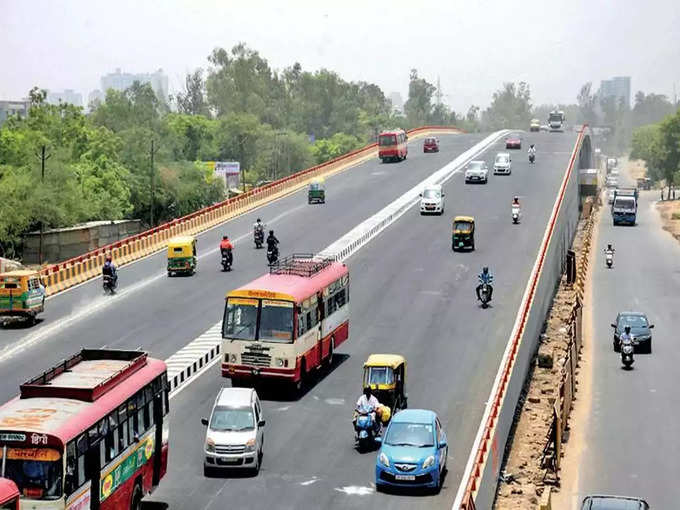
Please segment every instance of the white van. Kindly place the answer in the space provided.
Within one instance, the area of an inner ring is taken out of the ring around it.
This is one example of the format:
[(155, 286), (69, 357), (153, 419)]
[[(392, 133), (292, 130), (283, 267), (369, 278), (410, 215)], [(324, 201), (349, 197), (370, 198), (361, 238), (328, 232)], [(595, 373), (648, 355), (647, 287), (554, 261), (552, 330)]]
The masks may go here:
[(442, 186), (437, 184), (438, 185), (428, 185), (425, 187), (420, 195), (421, 198), (420, 203), (420, 214), (434, 213), (437, 214), (443, 214), (445, 209), (444, 198), (445, 195), (442, 190)]
[(212, 409), (210, 419), (202, 418), (201, 422), (207, 429), (204, 447), (204, 475), (208, 475), (213, 468), (249, 469), (258, 474), (263, 454), (264, 430), (265, 423), (260, 402), (256, 391), (252, 388), (229, 388), (220, 389)]

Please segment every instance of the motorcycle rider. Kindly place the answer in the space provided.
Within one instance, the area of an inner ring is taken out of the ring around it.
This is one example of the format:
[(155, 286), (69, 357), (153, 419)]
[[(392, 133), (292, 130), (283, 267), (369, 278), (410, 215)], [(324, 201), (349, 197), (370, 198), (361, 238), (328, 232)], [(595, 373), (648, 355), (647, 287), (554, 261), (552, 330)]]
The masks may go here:
[(613, 244), (608, 244), (606, 249), (604, 250), (605, 254), (613, 254), (615, 251), (612, 245)]
[(232, 249), (233, 251), (233, 246), (227, 235), (224, 235), (220, 244), (220, 251), (222, 256), (226, 256), (230, 266), (233, 262), (233, 256)]
[(263, 223), (262, 222), (260, 218), (257, 218), (256, 222), (253, 225), (253, 232), (257, 234), (258, 232), (264, 234), (264, 232), (265, 224)]
[[(372, 390), (370, 386), (366, 386), (364, 389), (362, 394), (357, 401), (355, 409), (357, 413), (368, 412), (371, 416), (374, 427), (377, 433), (380, 427), (380, 421), (376, 417), (376, 412), (381, 406), (381, 405), (377, 398), (372, 394)], [(356, 420), (356, 413), (355, 415), (355, 422)]]
[(113, 286), (114, 288), (117, 287), (117, 281), (118, 277), (117, 273), (117, 269), (115, 265), (112, 261), (112, 258), (110, 254), (106, 254), (105, 262), (102, 268), (102, 276), (108, 276), (112, 278)]
[(534, 159), (536, 155), (536, 149), (533, 143), (532, 145), (531, 143), (528, 153), (530, 160), (533, 156)]
[(491, 284), (493, 281), (493, 275), (489, 271), (489, 269), (486, 265), (478, 276), (479, 284), (476, 288), (477, 299), (481, 301), (481, 291), (484, 284), (487, 284), (489, 291), (489, 301), (492, 299), (493, 288)]
[(633, 338), (631, 332), (631, 328), (628, 324), (624, 328), (624, 333), (621, 334), (619, 338), (619, 347), (622, 352), (624, 345), (634, 345)]
[(277, 246), (279, 243), (279, 241), (274, 234), (274, 230), (270, 230), (267, 238), (266, 241), (268, 249), (272, 251), (278, 255), (278, 250)]
[(519, 197), (518, 196), (514, 196), (514, 197), (511, 204), (512, 207), (520, 207)]

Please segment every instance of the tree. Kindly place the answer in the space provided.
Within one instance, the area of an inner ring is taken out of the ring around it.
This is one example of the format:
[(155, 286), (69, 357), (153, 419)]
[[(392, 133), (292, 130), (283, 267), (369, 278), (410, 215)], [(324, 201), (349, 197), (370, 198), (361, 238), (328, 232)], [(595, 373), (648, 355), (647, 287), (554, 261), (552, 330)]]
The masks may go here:
[(484, 112), (482, 116), (482, 122), (485, 128), (493, 130), (507, 128), (520, 127), (528, 125), (531, 118), (530, 88), (526, 82), (521, 82), (517, 85), (510, 83), (504, 83), (503, 88), (493, 93), (491, 105)]
[(632, 112), (632, 123), (634, 127), (660, 122), (666, 116), (672, 114), (675, 110), (674, 106), (665, 95), (652, 93), (645, 95), (643, 91), (638, 91), (635, 96), (635, 103)]
[(430, 117), (432, 112), (432, 97), (436, 89), (434, 85), (419, 77), (417, 69), (412, 69), (410, 73), (409, 82), (409, 95), (407, 100), (404, 105), (404, 111), (408, 120), (409, 126), (416, 126), (425, 124)]
[(190, 115), (202, 115), (208, 117), (210, 116), (209, 108), (205, 98), (205, 82), (203, 78), (203, 70), (199, 68), (192, 73), (186, 75), (185, 80), (184, 91), (178, 93), (175, 99), (177, 106), (179, 112)]
[(591, 93), (592, 87), (592, 82), (586, 82), (581, 88), (577, 96), (577, 100), (582, 122), (594, 125), (597, 121), (595, 109), (596, 100), (594, 95)]

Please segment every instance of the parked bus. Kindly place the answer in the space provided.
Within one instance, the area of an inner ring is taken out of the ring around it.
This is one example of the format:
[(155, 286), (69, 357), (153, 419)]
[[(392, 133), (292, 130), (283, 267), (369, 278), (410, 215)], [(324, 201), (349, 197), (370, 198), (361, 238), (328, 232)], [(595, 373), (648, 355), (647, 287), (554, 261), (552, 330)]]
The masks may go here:
[(0, 478), (0, 510), (19, 510), (19, 500), (20, 494), (15, 483), (10, 480), (4, 478)]
[(379, 158), (384, 162), (389, 161), (400, 161), (406, 159), (408, 152), (408, 147), (407, 143), (408, 137), (405, 131), (401, 129), (398, 130), (384, 131), (379, 134), (378, 141), (378, 146)]
[(168, 411), (168, 387), (165, 363), (139, 351), (101, 350), (85, 349), (20, 386), (20, 395), (0, 407), (0, 476), (10, 479), (17, 485), (21, 494), (22, 508), (85, 510), (140, 509), (142, 497), (156, 487), (167, 470), (169, 428)]
[(262, 378), (286, 380), (300, 390), (307, 374), (325, 364), (331, 366), (335, 349), (349, 337), (349, 272), (344, 264), (328, 259), (319, 259), (310, 254), (295, 254), (272, 265), (269, 273), (227, 294), (223, 323), (223, 351), (222, 376), (232, 379), (232, 384), (236, 385)]

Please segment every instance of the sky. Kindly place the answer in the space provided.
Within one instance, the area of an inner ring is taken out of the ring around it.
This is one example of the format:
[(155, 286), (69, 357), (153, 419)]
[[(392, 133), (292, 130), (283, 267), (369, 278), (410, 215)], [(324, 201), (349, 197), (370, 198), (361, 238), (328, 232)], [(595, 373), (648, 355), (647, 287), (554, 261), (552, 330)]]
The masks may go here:
[(347, 80), (377, 83), (387, 95), (396, 90), (407, 99), (409, 70), (416, 67), (420, 76), (435, 84), (439, 77), (445, 101), (457, 112), (464, 112), (472, 104), (485, 107), (504, 81), (527, 81), (531, 87), (533, 104), (573, 103), (582, 84), (591, 80), (596, 91), (601, 80), (616, 76), (632, 76), (632, 94), (639, 90), (673, 96), (674, 84), (680, 96), (680, 8), (677, 0), (497, 0), (343, 1), (179, 0), (0, 0), (0, 99), (19, 99), (35, 85), (51, 90), (74, 89), (86, 97), (89, 92), (100, 87), (100, 77), (119, 68), (128, 72), (152, 72), (161, 67), (168, 76), (170, 92), (181, 90), (186, 73), (200, 67), (209, 68), (207, 57), (216, 46), (228, 49), (242, 41), (265, 57), (273, 68), (282, 69), (298, 61), (305, 70), (331, 69)]

